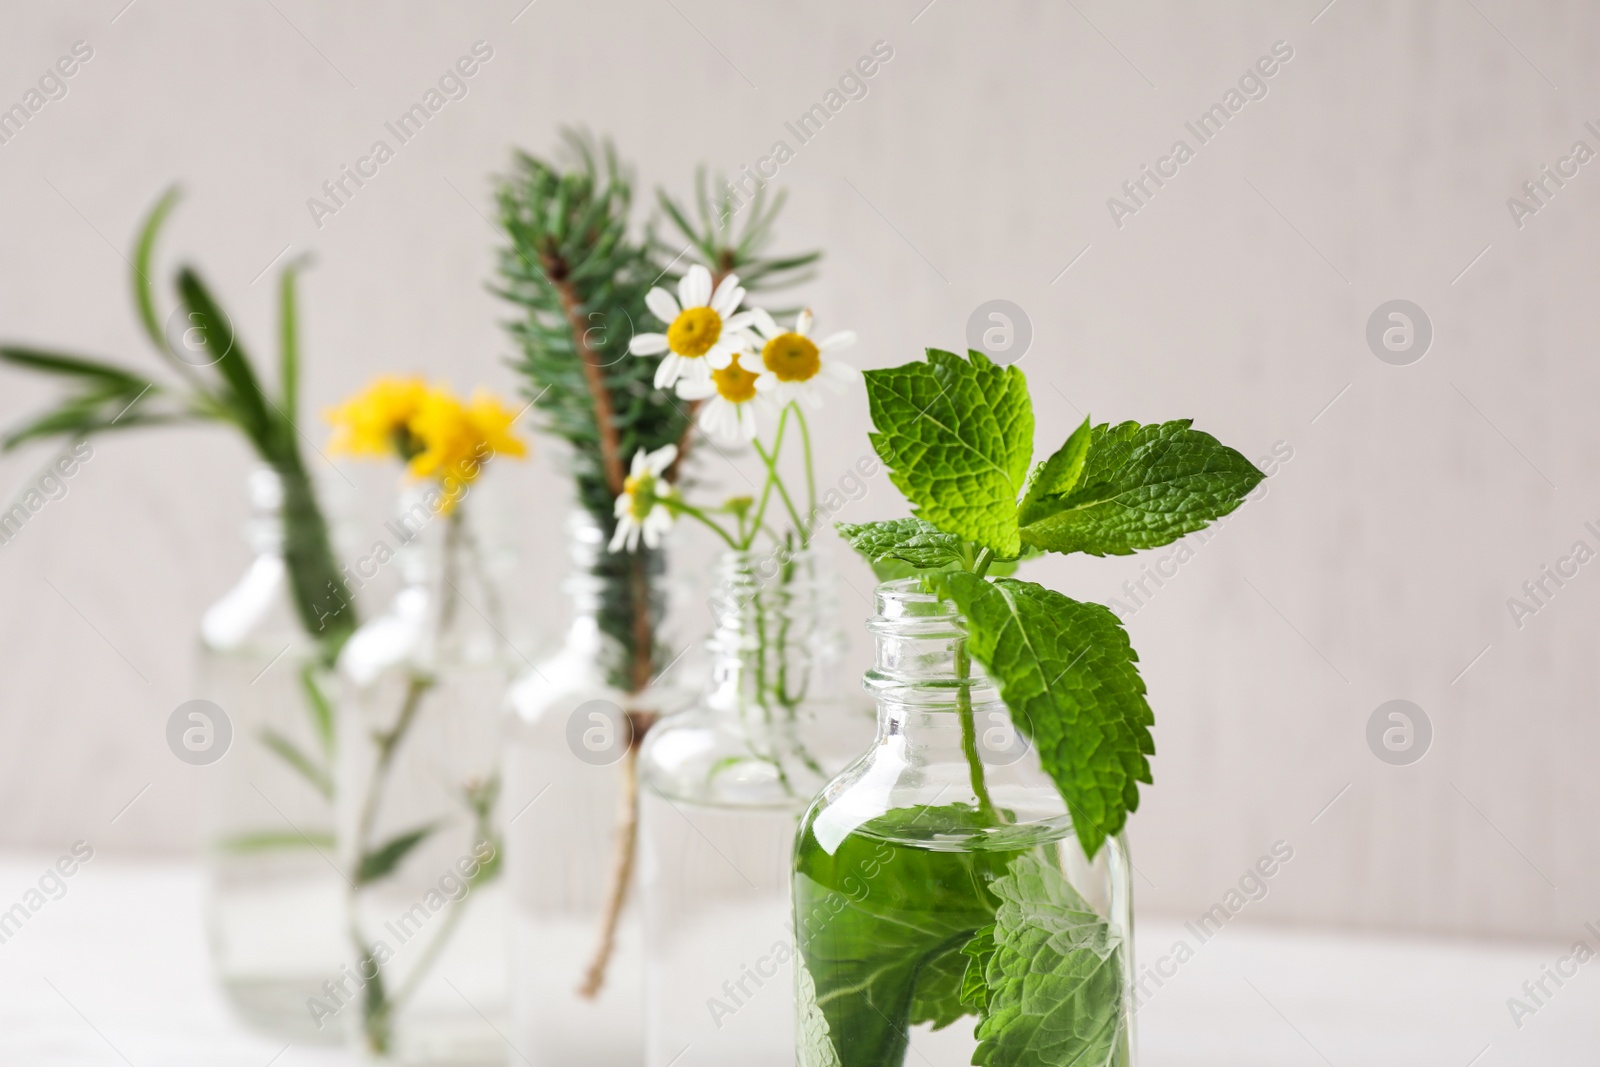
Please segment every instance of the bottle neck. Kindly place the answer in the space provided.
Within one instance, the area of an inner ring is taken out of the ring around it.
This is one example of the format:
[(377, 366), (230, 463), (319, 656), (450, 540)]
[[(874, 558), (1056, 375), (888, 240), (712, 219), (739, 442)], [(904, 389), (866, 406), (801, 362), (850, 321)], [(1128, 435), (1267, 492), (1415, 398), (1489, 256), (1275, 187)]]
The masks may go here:
[(280, 556), (284, 545), (283, 488), (281, 477), (269, 466), (262, 464), (253, 468), (247, 477), (247, 488), (251, 511), (245, 527), (246, 541), (255, 556)]
[(864, 678), (864, 687), (877, 698), (880, 741), (888, 740), (920, 761), (948, 759), (1004, 765), (1027, 744), (1017, 733), (1011, 714), (992, 681), (970, 653), (965, 622), (951, 603), (923, 590), (919, 578), (882, 583), (875, 592), (876, 615), (867, 624), (875, 639), (874, 663)]
[(395, 517), (386, 525), (398, 542), (396, 557), (401, 583), (394, 612), (404, 617), (424, 617), (435, 656), (449, 660), (497, 658), (505, 643), (506, 621), (489, 545), (473, 511), (464, 500), (448, 510), (439, 506), (438, 490), (426, 482), (403, 488)]
[(709, 604), (715, 623), (708, 647), (712, 662), (711, 682), (705, 703), (712, 711), (749, 721), (774, 722), (794, 720), (805, 701), (821, 695), (828, 669), (838, 657), (839, 638), (833, 627), (835, 614), (824, 555), (810, 548), (772, 553), (726, 552), (719, 558)]
[(578, 510), (567, 523), (572, 570), (563, 585), (573, 604), (573, 622), (566, 641), (567, 653), (599, 664), (609, 685), (623, 693), (640, 693), (671, 660), (672, 654), (659, 640), (667, 605), (664, 551), (641, 546), (634, 552), (609, 552), (606, 532), (589, 513)]

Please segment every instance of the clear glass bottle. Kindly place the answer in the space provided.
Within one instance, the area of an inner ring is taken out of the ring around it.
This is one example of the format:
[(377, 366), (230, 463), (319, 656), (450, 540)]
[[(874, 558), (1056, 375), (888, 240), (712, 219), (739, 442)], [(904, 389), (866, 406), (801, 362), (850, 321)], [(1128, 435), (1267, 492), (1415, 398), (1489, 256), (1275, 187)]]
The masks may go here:
[(1133, 978), (1130, 868), (1125, 842), (1113, 836), (1090, 861), (1079, 846), (1067, 807), (993, 686), (967, 652), (962, 621), (951, 604), (923, 591), (917, 578), (879, 585), (871, 627), (876, 639), (875, 664), (865, 679), (879, 704), (879, 731), (871, 749), (829, 784), (805, 816), (794, 856), (793, 888), (798, 948), (797, 1063), (804, 1067), (956, 1067), (977, 1062), (1099, 1067), (1133, 1064)]
[(245, 532), (254, 557), (241, 579), (201, 617), (197, 696), (220, 707), (232, 725), (229, 749), (206, 772), (207, 932), (213, 963), (224, 992), (239, 1015), (254, 1026), (296, 1042), (338, 1042), (338, 1028), (319, 1028), (306, 1003), (343, 964), (342, 881), (334, 861), (332, 786), (333, 727), (328, 678), (294, 612), (282, 553), (282, 485), (277, 475), (266, 466), (254, 469), (247, 480), (252, 513)]
[(791, 554), (724, 553), (710, 600), (717, 624), (709, 643), (712, 679), (702, 700), (653, 729), (641, 755), (642, 894), (645, 906), (647, 1067), (775, 1067), (792, 1064), (794, 1047), (790, 859), (801, 813), (842, 763), (838, 703), (833, 685), (843, 644), (824, 555), (810, 548)]
[(638, 745), (662, 713), (674, 706), (673, 689), (655, 678), (677, 661), (658, 636), (667, 601), (662, 552), (609, 553), (603, 528), (581, 511), (568, 527), (574, 569), (566, 584), (575, 612), (564, 642), (556, 652), (527, 670), (511, 689), (505, 758), (508, 868), (514, 927), (513, 1046), (533, 1067), (639, 1067), (644, 1057), (643, 951), (636, 887)]
[(345, 970), (321, 992), (319, 1015), (336, 1016), (367, 1057), (413, 1064), (501, 1064), (507, 1059), (503, 1037), (509, 987), (499, 765), (500, 705), (518, 655), (508, 642), (499, 593), (505, 579), (476, 515), (477, 495), (452, 508), (439, 506), (438, 490), (426, 487), (405, 493), (398, 518), (385, 526), (402, 586), (388, 610), (366, 622), (347, 642), (338, 662), (348, 693), (340, 718), (338, 753), (338, 832), (347, 913)]

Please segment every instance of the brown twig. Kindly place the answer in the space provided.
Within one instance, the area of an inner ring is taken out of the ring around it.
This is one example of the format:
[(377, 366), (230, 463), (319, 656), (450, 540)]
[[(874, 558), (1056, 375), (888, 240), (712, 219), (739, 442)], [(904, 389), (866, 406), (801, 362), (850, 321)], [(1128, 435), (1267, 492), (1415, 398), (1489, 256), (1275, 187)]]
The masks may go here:
[(582, 998), (593, 1000), (604, 985), (606, 971), (615, 946), (616, 935), (632, 878), (637, 849), (638, 821), (638, 788), (637, 759), (640, 744), (645, 734), (654, 723), (656, 716), (648, 712), (627, 712), (630, 738), (622, 763), (622, 788), (618, 811), (618, 822), (612, 871), (597, 946), (577, 991)]
[(541, 257), (544, 270), (559, 294), (562, 308), (572, 335), (574, 348), (580, 358), (583, 374), (592, 399), (603, 468), (609, 490), (615, 496), (624, 490), (625, 468), (621, 455), (610, 394), (606, 387), (601, 357), (587, 341), (587, 327), (581, 311), (581, 302), (569, 277), (564, 262), (552, 256), (546, 255)]

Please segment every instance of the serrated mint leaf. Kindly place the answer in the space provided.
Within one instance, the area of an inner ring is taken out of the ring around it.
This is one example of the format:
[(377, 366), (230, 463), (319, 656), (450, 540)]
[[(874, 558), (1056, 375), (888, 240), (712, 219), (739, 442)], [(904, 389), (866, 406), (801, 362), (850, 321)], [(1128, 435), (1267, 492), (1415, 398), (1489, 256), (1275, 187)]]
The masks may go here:
[(1050, 497), (1059, 497), (1071, 491), (1082, 475), (1092, 439), (1092, 427), (1087, 417), (1054, 455), (1034, 468), (1024, 492), (1024, 498), (1019, 510), (1019, 523), (1025, 525), (1034, 520), (1030, 516), (1036, 513), (1047, 514), (1040, 503)]
[(994, 927), (990, 926), (977, 932), (971, 940), (963, 947), (962, 952), (967, 959), (967, 965), (963, 976), (961, 994), (962, 1003), (971, 1011), (980, 1015), (987, 1013), (988, 997), (988, 988), (985, 976), (988, 963), (995, 950)]
[(909, 518), (859, 524), (836, 523), (835, 527), (843, 538), (873, 566), (881, 581), (888, 580), (879, 570), (880, 565), (889, 561), (897, 561), (908, 565), (907, 575), (914, 570), (937, 569), (953, 563), (966, 562), (967, 543), (921, 519)]
[(1024, 377), (1016, 367), (999, 368), (980, 352), (971, 352), (968, 359), (930, 348), (927, 361), (865, 372), (870, 411), (876, 431), (870, 437), (894, 484), (914, 505), (917, 515), (945, 532), (1009, 558), (1021, 551), (1016, 503), (1026, 476), (1032, 448), (1033, 415)]
[(807, 826), (796, 846), (793, 883), (797, 941), (804, 975), (800, 982), (802, 998), (802, 1067), (883, 1067), (904, 1062), (908, 1028), (918, 1022), (946, 1023), (966, 1013), (960, 999), (965, 963), (960, 951), (977, 931), (992, 924), (999, 900), (986, 888), (1004, 873), (1017, 851), (951, 851), (899, 843), (925, 823), (944, 831), (992, 826), (992, 818), (971, 807), (960, 805), (894, 809), (859, 826), (829, 853)]
[(983, 966), (985, 1012), (975, 1032), (979, 1043), (971, 1061), (979, 1067), (1104, 1067), (1118, 1061), (1126, 1036), (1123, 1023), (1122, 940), (1052, 865), (1030, 852), (1014, 859), (1009, 872), (990, 887), (1001, 899), (990, 941), (992, 950), (981, 944), (974, 963)]
[(1149, 729), (1154, 720), (1136, 664), (1137, 658), (1118, 619), (1104, 606), (1079, 602), (1038, 585), (1012, 578), (981, 579), (966, 571), (942, 575), (943, 585), (967, 620), (970, 650), (995, 682), (1018, 727), (1037, 747), (1043, 766), (1066, 801), (1079, 841), (1092, 858), (1108, 836), (1118, 833), (1138, 803), (1138, 783), (1152, 781), (1147, 756), (1155, 751)]
[(1113, 427), (1105, 424), (1093, 427), (1081, 473), (1067, 492), (1032, 491), (1021, 515), (1021, 542), (1049, 551), (1120, 555), (1168, 544), (1235, 510), (1265, 475), (1240, 453), (1203, 432), (1191, 429), (1191, 419), (1150, 425), (1128, 422)]

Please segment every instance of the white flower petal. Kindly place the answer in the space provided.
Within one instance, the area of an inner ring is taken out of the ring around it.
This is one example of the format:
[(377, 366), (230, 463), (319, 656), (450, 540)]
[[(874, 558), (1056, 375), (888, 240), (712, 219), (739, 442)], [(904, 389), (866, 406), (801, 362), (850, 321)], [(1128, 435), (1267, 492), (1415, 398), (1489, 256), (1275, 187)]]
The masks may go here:
[(626, 522), (619, 522), (608, 545), (608, 551), (614, 553), (619, 551), (625, 544), (630, 532), (630, 524)]
[(768, 312), (763, 308), (752, 308), (746, 314), (750, 315), (756, 332), (765, 340), (770, 340), (780, 335), (784, 332)]
[(756, 417), (753, 405), (747, 403), (738, 406), (738, 431), (741, 442), (747, 442), (755, 439), (758, 433)]
[(686, 377), (677, 382), (677, 394), (680, 398), (690, 400), (704, 400), (716, 394), (715, 384), (708, 378), (703, 381), (694, 378)]
[(842, 331), (831, 335), (818, 344), (819, 351), (824, 352), (851, 346), (856, 342), (857, 336), (854, 331)]
[(713, 370), (723, 370), (731, 364), (738, 348), (720, 340), (703, 358), (704, 362)]
[(822, 362), (821, 368), (817, 377), (837, 389), (858, 381), (861, 377), (860, 371), (852, 365), (840, 360), (827, 360)]
[[(752, 326), (760, 327), (754, 311), (747, 311), (731, 315), (725, 321), (723, 325), (723, 336), (727, 337), (731, 333), (748, 335)], [(770, 322), (770, 315), (767, 320)]]
[(614, 503), (614, 516), (621, 519), (630, 514), (632, 503), (632, 494), (625, 492), (617, 496)]
[(647, 294), (645, 301), (651, 313), (663, 322), (669, 325), (677, 318), (681, 310), (678, 302), (669, 291), (661, 287), (651, 288)]
[(647, 547), (654, 548), (659, 547), (665, 535), (673, 527), (673, 517), (670, 511), (664, 508), (658, 508), (647, 517), (643, 525), (643, 538)]
[(684, 371), (683, 365), (686, 361), (681, 357), (674, 353), (666, 356), (661, 362), (654, 377), (654, 384), (656, 388), (667, 388), (677, 381)]
[(813, 313), (808, 307), (800, 311), (797, 317), (793, 333), (794, 332), (803, 337), (809, 336), (809, 332), (814, 320)]
[(757, 378), (754, 384), (759, 393), (773, 393), (781, 389), (782, 384), (774, 372), (764, 370)]
[(665, 334), (659, 333), (641, 333), (634, 336), (630, 342), (629, 349), (632, 354), (638, 356), (655, 355), (668, 350), (668, 342)]
[(678, 291), (681, 305), (684, 309), (701, 306), (707, 306), (712, 293), (710, 272), (701, 264), (691, 266), (679, 283)]
[(745, 290), (737, 285), (737, 280), (735, 276), (729, 275), (718, 288), (711, 301), (712, 308), (724, 317), (732, 315), (742, 302), (745, 295)]
[(716, 440), (721, 440), (724, 435), (728, 403), (718, 395), (713, 395), (701, 409), (698, 420), (700, 428), (706, 435)]
[[(649, 454), (646, 463), (647, 469), (653, 474), (659, 476), (676, 460), (678, 453), (677, 445), (670, 443)], [(655, 514), (656, 509), (652, 509), (651, 515)]]

